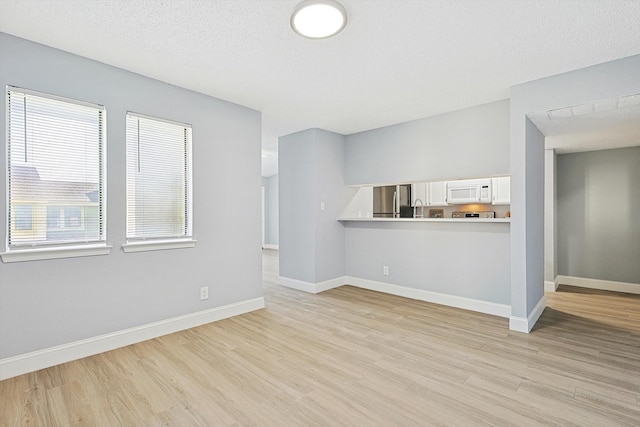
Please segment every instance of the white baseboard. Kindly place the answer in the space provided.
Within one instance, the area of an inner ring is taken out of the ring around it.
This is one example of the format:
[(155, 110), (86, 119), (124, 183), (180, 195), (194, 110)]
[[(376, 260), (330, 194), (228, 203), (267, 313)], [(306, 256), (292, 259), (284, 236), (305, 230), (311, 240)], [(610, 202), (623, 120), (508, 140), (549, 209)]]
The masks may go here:
[(544, 291), (547, 292), (555, 292), (559, 286), (557, 276), (555, 281), (544, 281)]
[(627, 293), (640, 294), (640, 284), (625, 282), (621, 282), (584, 278), (579, 277), (558, 275), (556, 279), (556, 283), (579, 287)]
[(264, 308), (265, 302), (263, 297), (260, 297), (223, 306), (155, 322), (148, 324), (57, 346), (12, 357), (0, 359), (0, 380), (6, 379), (100, 353), (155, 338), (164, 335), (176, 332)]
[(270, 249), (279, 250), (279, 245), (275, 244), (265, 244), (261, 246), (264, 248), (262, 249)]
[(532, 329), (544, 310), (546, 306), (546, 301), (543, 295), (527, 318), (514, 316), (510, 316), (509, 327), (510, 330), (518, 332), (529, 333)]
[(345, 285), (349, 285), (403, 297), (449, 306), (483, 313), (508, 318), (510, 317), (511, 309), (509, 305), (495, 303), (474, 299), (445, 294), (412, 288), (349, 276), (345, 276), (314, 284), (312, 283), (280, 276), (280, 284), (284, 286), (314, 294)]
[(346, 283), (345, 281), (345, 277), (343, 276), (344, 277), (340, 277), (315, 284), (316, 293), (322, 292), (328, 290), (342, 286)]
[(313, 283), (290, 278), (289, 278), (280, 275), (279, 280), (280, 284), (283, 286), (310, 293), (315, 294), (344, 285), (345, 283), (345, 278), (341, 277), (317, 283)]
[(423, 290), (401, 286), (365, 279), (347, 276), (345, 283), (353, 286), (418, 300), (479, 312), (506, 318), (510, 317), (511, 311), (510, 305), (496, 303), (480, 300)]

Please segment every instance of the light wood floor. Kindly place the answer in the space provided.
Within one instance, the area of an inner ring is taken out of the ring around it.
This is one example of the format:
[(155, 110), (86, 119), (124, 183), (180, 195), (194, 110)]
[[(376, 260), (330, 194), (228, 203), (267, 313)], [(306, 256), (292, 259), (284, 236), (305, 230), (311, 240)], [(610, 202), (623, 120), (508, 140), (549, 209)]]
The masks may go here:
[(509, 332), (506, 319), (391, 296), (348, 286), (313, 295), (277, 286), (277, 252), (264, 251), (266, 309), (0, 382), (0, 427), (8, 426), (287, 426), (385, 426), (566, 425), (593, 426), (640, 425), (640, 296), (565, 288), (547, 296), (548, 306), (531, 335)]

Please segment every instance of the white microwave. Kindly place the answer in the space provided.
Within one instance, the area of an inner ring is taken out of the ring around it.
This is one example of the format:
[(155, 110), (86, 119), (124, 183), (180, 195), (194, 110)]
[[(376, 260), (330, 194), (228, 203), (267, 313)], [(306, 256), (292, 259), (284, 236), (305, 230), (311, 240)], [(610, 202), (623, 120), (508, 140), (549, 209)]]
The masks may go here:
[(452, 204), (491, 203), (491, 179), (475, 179), (473, 180), (469, 180), (449, 181), (447, 184), (447, 203)]

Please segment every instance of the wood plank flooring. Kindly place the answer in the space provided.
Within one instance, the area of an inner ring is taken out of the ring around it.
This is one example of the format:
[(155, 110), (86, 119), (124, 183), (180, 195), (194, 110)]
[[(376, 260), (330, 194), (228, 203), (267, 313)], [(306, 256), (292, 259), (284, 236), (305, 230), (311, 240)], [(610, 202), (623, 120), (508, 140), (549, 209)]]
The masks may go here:
[(640, 296), (564, 287), (547, 297), (548, 306), (531, 335), (508, 332), (508, 320), (345, 286), (315, 296), (277, 285), (277, 251), (264, 251), (264, 281), (267, 309), (254, 312), (0, 382), (0, 426), (430, 426), (527, 426), (531, 425), (640, 426)]

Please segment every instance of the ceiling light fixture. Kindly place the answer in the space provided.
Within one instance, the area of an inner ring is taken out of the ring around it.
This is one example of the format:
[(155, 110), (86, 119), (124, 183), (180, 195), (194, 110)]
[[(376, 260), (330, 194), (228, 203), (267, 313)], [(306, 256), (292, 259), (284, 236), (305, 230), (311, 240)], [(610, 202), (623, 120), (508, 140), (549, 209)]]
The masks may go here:
[(346, 11), (343, 6), (336, 1), (332, 0), (306, 0), (299, 4), (294, 11), (291, 17), (290, 22), (292, 29), (301, 36), (313, 39), (321, 39), (330, 37), (340, 32), (346, 26), (347, 18)]

